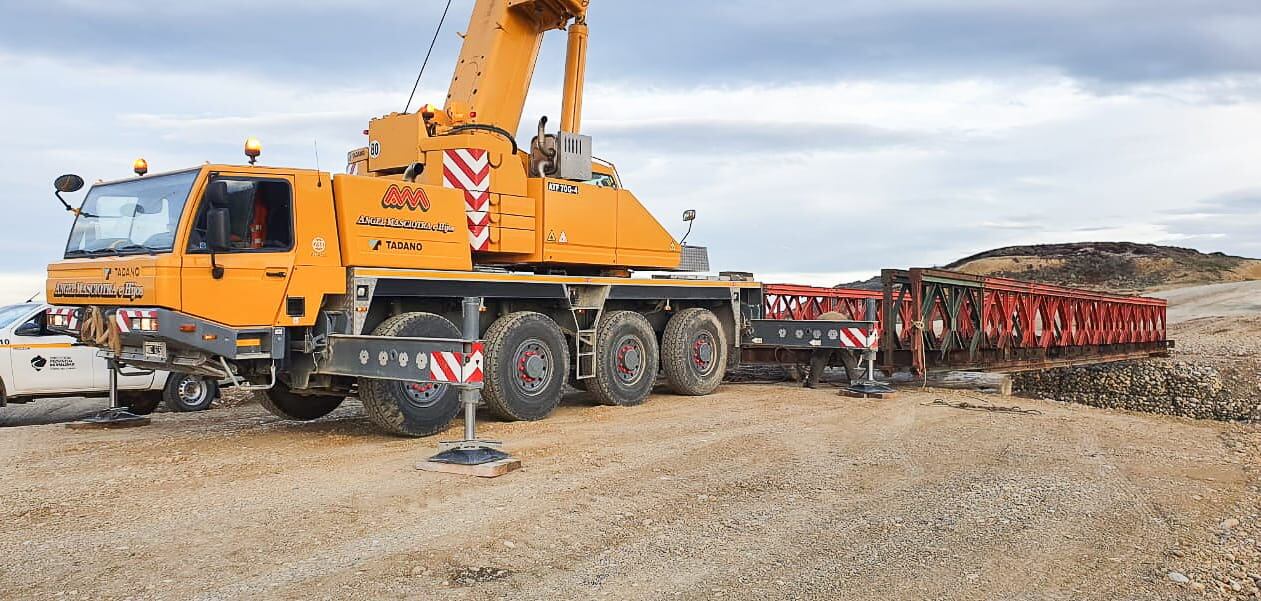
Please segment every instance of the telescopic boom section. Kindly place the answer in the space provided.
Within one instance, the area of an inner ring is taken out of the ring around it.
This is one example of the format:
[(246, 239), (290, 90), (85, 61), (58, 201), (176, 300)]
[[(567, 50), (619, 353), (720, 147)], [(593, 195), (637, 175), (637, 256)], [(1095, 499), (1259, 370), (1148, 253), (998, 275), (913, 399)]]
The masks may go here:
[(581, 19), (570, 26), (566, 66), (561, 128), (562, 131), (576, 134), (580, 133), (581, 124), (588, 40), (588, 29), (585, 21)]
[(567, 66), (563, 121), (576, 129), (579, 125), (583, 75), (585, 68), (586, 29), (584, 24), (589, 0), (477, 0), (447, 98), (446, 110), (450, 115), (467, 116), (470, 121), (496, 126), (510, 132), (516, 132), (519, 127), (543, 36), (547, 31), (565, 28), (572, 20), (580, 31), (571, 33)]

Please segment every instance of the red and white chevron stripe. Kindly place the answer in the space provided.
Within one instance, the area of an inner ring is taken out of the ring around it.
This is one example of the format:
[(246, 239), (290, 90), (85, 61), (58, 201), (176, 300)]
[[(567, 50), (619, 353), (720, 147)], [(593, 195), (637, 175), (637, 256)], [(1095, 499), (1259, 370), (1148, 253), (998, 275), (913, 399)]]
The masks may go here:
[(484, 380), (484, 352), (485, 348), (483, 343), (478, 342), (472, 345), (472, 351), (469, 355), (464, 365), (463, 375), (465, 383), (473, 384), (482, 383)]
[(490, 232), (489, 215), (491, 172), (488, 152), (482, 149), (452, 149), (444, 152), (443, 178), (445, 187), (465, 191), (466, 212), (470, 234), (470, 246), (475, 251), (484, 251), (488, 249)]
[(59, 307), (53, 307), (48, 310), (48, 322), (50, 326), (64, 328), (72, 330), (77, 330), (79, 326), (79, 320), (77, 314), (77, 309), (73, 308)]
[(430, 376), (432, 381), (446, 383), (482, 383), (484, 379), (484, 343), (473, 343), (473, 351), (467, 355), (460, 352), (448, 352), (430, 353)]
[(452, 149), (444, 152), (444, 183), (448, 188), (484, 192), (490, 190), (490, 170), (489, 155), (487, 151), (482, 149)]
[(147, 331), (156, 331), (158, 328), (157, 315), (157, 311), (153, 309), (119, 309), (115, 314), (115, 320), (118, 325), (121, 332), (130, 332), (134, 330)]
[(853, 348), (864, 349), (873, 348), (879, 338), (867, 330), (862, 328), (851, 327), (853, 328), (841, 328), (840, 331), (842, 346), (846, 348)]
[(462, 375), (462, 353), (451, 352), (430, 353), (430, 375), (432, 382), (459, 383)]
[(466, 213), (470, 234), (470, 244), (473, 249), (479, 251), (487, 250), (489, 244), (490, 226), (490, 192), (479, 192), (465, 191), (466, 203)]
[(490, 234), (490, 227), (486, 225), (479, 226), (469, 225), (470, 247), (472, 250), (481, 252), (489, 250)]

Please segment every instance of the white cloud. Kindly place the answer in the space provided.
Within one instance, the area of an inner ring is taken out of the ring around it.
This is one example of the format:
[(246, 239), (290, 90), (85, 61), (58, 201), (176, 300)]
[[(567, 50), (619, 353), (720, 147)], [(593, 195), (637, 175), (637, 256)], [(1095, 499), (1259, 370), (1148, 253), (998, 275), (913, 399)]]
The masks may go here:
[[(1225, 250), (1255, 247), (1255, 241), (1182, 230), (1162, 213), (1232, 190), (1256, 187), (1254, 132), (1261, 130), (1260, 81), (1241, 78), (1144, 86), (1131, 93), (1100, 94), (1054, 72), (1032, 72), (1015, 79), (973, 78), (942, 82), (845, 81), (723, 87), (643, 88), (597, 79), (588, 87), (586, 129), (596, 137), (596, 153), (617, 162), (625, 182), (674, 231), (682, 233), (676, 217), (685, 207), (701, 210), (692, 241), (710, 246), (716, 268), (778, 274), (827, 285), (860, 278), (883, 267), (942, 264), (972, 252), (1002, 245), (1096, 239), (1125, 239), (1143, 242), (1207, 240)], [(239, 161), (241, 140), (253, 134), (265, 140), (267, 164), (312, 165), (311, 141), (319, 140), (325, 169), (340, 170), (340, 153), (363, 143), (362, 131), (369, 118), (402, 108), (397, 90), (409, 88), (409, 81), (359, 81), (344, 76), (295, 84), (237, 72), (147, 70), (42, 57), (0, 56), (0, 111), (7, 136), (0, 143), (0, 208), (34, 226), (0, 238), (0, 269), (31, 271), (57, 256), (69, 221), (52, 199), (47, 182), (63, 171), (79, 171), (90, 179), (126, 176), (132, 157), (144, 155), (158, 171), (211, 161)], [(794, 149), (791, 134), (764, 145), (764, 132), (859, 126), (891, 136), (895, 143), (830, 147), (814, 143)], [(753, 138), (752, 149), (671, 144), (671, 134), (700, 124), (724, 138)], [(523, 147), (538, 115), (558, 113), (559, 93), (542, 88), (530, 98), (523, 121)], [(429, 85), (417, 96), (423, 101), (443, 97), (442, 89)]]
[[(785, 84), (729, 88), (709, 87), (694, 89), (649, 89), (600, 84), (588, 88), (595, 96), (587, 101), (588, 123), (594, 128), (632, 128), (645, 124), (701, 120), (720, 120), (738, 128), (770, 127), (790, 123), (857, 123), (882, 129), (936, 132), (949, 131), (985, 135), (1038, 124), (1069, 121), (1093, 107), (1081, 102), (1083, 92), (1071, 81), (1050, 72), (1015, 80), (999, 81), (975, 79), (936, 83), (849, 81), (820, 84)], [(558, 105), (558, 100), (548, 97), (549, 105)]]

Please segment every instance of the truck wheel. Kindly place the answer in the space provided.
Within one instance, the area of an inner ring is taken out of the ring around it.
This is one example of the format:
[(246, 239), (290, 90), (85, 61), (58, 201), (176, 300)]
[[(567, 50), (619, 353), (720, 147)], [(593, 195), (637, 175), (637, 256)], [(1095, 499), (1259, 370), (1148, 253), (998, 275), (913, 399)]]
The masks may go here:
[(163, 399), (167, 409), (173, 412), (193, 412), (207, 410), (218, 396), (218, 383), (212, 379), (198, 375), (171, 373), (162, 392)]
[(161, 403), (163, 399), (161, 392), (155, 391), (145, 391), (141, 392), (120, 392), (120, 403), (126, 407), (131, 413), (138, 415), (150, 415), (155, 411)]
[[(373, 423), (390, 434), (412, 437), (430, 436), (446, 429), (460, 412), (461, 407), (458, 388), (445, 384), (431, 384), (362, 378), (359, 381), (359, 396), (367, 415)], [(460, 331), (447, 319), (431, 313), (406, 313), (388, 319), (375, 329), (373, 336), (461, 339)]]
[(663, 335), (661, 353), (663, 368), (670, 387), (677, 395), (700, 396), (711, 394), (722, 382), (726, 372), (728, 346), (721, 323), (711, 311), (699, 308), (682, 310), (670, 319)]
[(518, 312), (501, 317), (492, 324), (485, 335), (486, 353), (484, 366), (485, 386), (483, 393), (487, 405), (494, 414), (508, 421), (536, 421), (546, 418), (560, 402), (568, 376), (570, 359), (568, 345), (558, 325), (551, 319), (543, 314), (531, 312)]
[(595, 377), (589, 380), (588, 391), (603, 405), (632, 406), (642, 404), (650, 394), (655, 384), (659, 369), (659, 352), (657, 338), (651, 324), (640, 314), (629, 311), (618, 311), (607, 314), (601, 321), (597, 332)]
[(327, 395), (299, 395), (292, 392), (286, 385), (278, 382), (272, 389), (257, 392), (255, 396), (261, 406), (274, 415), (283, 419), (295, 421), (310, 421), (326, 416), (338, 408), (343, 401), (343, 397)]

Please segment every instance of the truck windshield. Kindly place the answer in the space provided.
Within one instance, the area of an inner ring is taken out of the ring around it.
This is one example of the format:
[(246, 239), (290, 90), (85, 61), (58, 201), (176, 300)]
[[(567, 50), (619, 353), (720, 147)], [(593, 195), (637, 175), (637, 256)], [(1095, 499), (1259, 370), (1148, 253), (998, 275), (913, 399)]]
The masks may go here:
[(66, 258), (90, 255), (168, 252), (172, 250), (176, 231), (186, 202), (198, 174), (198, 169), (182, 172), (110, 184), (94, 186), (86, 197), (72, 230), (65, 254)]
[(19, 305), (12, 305), (0, 307), (0, 329), (5, 328), (11, 325), (16, 321), (26, 316), (32, 309), (35, 306), (31, 304), (21, 304)]

